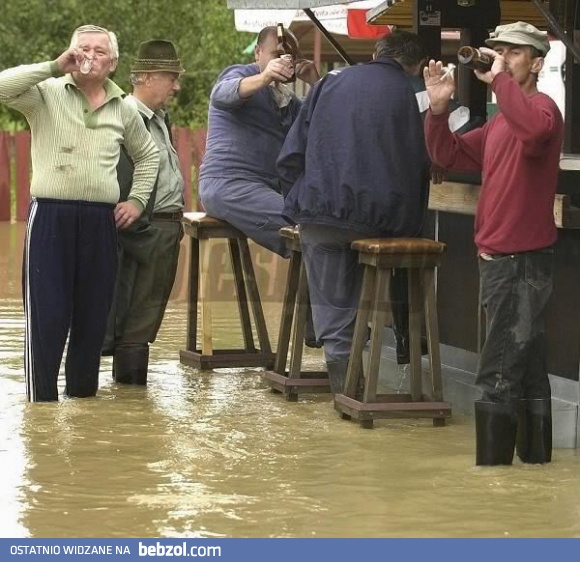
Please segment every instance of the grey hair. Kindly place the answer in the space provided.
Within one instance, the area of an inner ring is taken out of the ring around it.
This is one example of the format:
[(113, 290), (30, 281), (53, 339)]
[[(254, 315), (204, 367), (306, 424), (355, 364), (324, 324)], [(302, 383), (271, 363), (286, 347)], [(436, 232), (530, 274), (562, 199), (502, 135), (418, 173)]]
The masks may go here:
[(147, 73), (135, 73), (131, 72), (133, 73), (130, 73), (129, 81), (130, 79), (130, 84), (134, 86), (138, 85), (142, 85), (145, 81), (145, 74)]
[(79, 37), (82, 33), (102, 33), (107, 35), (109, 40), (110, 50), (113, 59), (117, 60), (119, 57), (119, 51), (117, 38), (115, 33), (105, 28), (89, 24), (78, 27), (73, 33), (70, 44), (70, 47), (78, 47)]

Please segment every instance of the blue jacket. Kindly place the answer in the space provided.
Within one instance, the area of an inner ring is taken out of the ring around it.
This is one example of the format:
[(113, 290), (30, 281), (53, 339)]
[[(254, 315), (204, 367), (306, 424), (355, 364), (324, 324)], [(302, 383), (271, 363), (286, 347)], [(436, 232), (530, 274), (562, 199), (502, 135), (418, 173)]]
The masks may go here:
[(425, 146), (422, 121), (413, 89), (400, 64), (390, 58), (380, 58), (372, 62), (329, 73), (311, 89), (283, 145), (277, 164), (282, 191), (285, 196), (284, 216), (292, 222), (332, 225), (380, 236), (415, 236), (420, 232), (427, 201), (429, 174), (429, 161)]

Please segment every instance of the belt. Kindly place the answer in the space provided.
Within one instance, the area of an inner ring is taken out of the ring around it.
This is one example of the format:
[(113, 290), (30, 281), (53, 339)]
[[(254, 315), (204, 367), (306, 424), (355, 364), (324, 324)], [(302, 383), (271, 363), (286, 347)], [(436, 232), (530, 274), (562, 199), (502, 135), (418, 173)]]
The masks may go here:
[(181, 220), (183, 216), (183, 212), (181, 211), (178, 211), (174, 212), (154, 212), (152, 216), (155, 221), (155, 219), (181, 221), (179, 220)]

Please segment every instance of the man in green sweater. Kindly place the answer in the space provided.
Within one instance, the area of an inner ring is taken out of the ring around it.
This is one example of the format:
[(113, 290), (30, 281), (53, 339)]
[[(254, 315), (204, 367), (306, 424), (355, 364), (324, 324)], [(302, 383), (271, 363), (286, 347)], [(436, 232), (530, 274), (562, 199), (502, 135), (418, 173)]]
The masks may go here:
[[(23, 294), (25, 317), (25, 374), (27, 399), (34, 402), (58, 400), (57, 380), (66, 341), (69, 336), (65, 370), (66, 383), (65, 394), (72, 397), (94, 396), (97, 390), (101, 348), (105, 333), (108, 312), (112, 298), (117, 265), (116, 228), (126, 228), (138, 219), (147, 203), (155, 181), (158, 165), (158, 150), (136, 109), (123, 100), (123, 92), (107, 77), (117, 66), (118, 50), (115, 34), (97, 26), (82, 26), (74, 32), (70, 46), (55, 61), (14, 67), (0, 73), (0, 102), (21, 112), (31, 127), (33, 173), (31, 185), (31, 197), (24, 251), (23, 272)], [(116, 170), (121, 144), (125, 146), (135, 165), (133, 186), (128, 200), (120, 204)]]

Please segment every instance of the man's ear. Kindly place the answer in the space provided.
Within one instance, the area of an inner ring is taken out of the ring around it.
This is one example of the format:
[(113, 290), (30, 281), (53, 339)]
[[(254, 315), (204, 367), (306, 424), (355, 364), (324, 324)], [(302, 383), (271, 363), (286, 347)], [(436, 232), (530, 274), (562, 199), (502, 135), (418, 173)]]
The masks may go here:
[(531, 72), (535, 74), (539, 74), (543, 67), (544, 63), (544, 58), (542, 57), (535, 57), (533, 61), (531, 69)]
[(110, 64), (110, 69), (109, 73), (111, 73), (115, 71), (117, 67), (118, 63), (118, 59), (113, 59)]
[(258, 61), (260, 53), (260, 49), (261, 49), (260, 45), (256, 45), (254, 48), (254, 57), (256, 62)]

